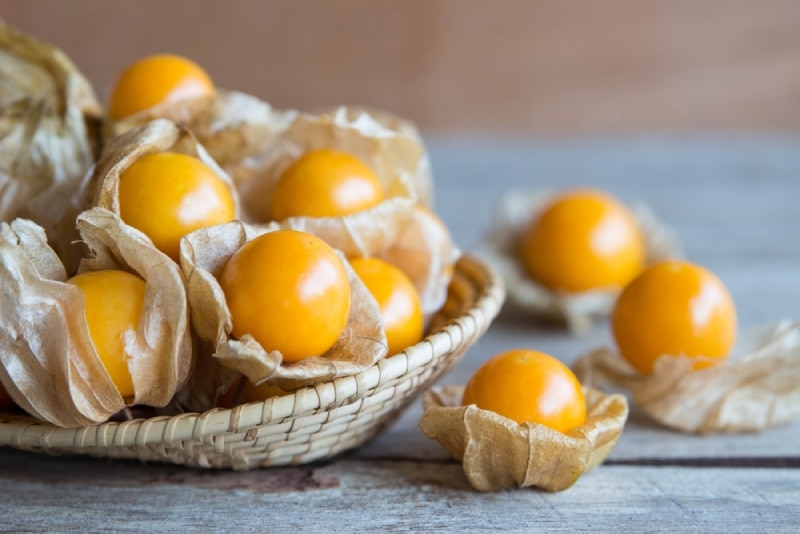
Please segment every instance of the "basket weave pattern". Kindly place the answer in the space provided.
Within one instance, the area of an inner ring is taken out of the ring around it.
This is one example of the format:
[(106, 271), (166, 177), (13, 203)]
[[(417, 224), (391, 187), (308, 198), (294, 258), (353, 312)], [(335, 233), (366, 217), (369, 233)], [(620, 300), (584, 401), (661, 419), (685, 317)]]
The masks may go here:
[(305, 463), (328, 458), (358, 446), (377, 434), (401, 412), (418, 394), (455, 365), (470, 346), (484, 333), (502, 305), (505, 295), (502, 281), (491, 269), (476, 259), (467, 256), (458, 261), (445, 306), (433, 323), (435, 332), (403, 352), (383, 360), (358, 375), (340, 378), (296, 391), (292, 394), (226, 409), (216, 409), (200, 414), (194, 413), (106, 423), (84, 428), (61, 428), (24, 416), (0, 414), (0, 445), (50, 454), (78, 454), (114, 458), (134, 458), (194, 466), (245, 470), (262, 467)]

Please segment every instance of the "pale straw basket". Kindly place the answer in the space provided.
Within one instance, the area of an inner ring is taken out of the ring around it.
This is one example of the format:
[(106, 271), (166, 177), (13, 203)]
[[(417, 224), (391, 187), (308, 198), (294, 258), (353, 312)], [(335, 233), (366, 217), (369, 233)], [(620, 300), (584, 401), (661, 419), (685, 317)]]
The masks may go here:
[(305, 463), (325, 459), (359, 446), (379, 433), (420, 393), (455, 365), (466, 351), (486, 330), (499, 311), (505, 296), (503, 283), (492, 269), (473, 257), (465, 256), (457, 263), (446, 304), (434, 321), (431, 333), (422, 341), (358, 374), (304, 388), (288, 395), (226, 409), (214, 409), (201, 414), (195, 413), (111, 422), (83, 428), (60, 428), (23, 415), (0, 414), (0, 445), (49, 454), (77, 454), (114, 458), (136, 458), (146, 461), (159, 461), (198, 467), (229, 468), (244, 470), (262, 467)]

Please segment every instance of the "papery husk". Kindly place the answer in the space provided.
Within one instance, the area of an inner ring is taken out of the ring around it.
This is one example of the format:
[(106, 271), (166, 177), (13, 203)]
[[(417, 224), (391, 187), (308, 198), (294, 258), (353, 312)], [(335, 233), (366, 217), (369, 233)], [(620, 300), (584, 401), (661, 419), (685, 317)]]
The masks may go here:
[(748, 333), (743, 341), (744, 346), (737, 353), (711, 367), (695, 370), (695, 363), (702, 358), (663, 355), (656, 361), (651, 376), (642, 376), (615, 351), (607, 348), (597, 349), (580, 358), (572, 368), (582, 382), (595, 387), (612, 386), (629, 390), (634, 403), (653, 419), (663, 425), (683, 432), (700, 434), (762, 431), (770, 427), (787, 423), (800, 417), (800, 323), (782, 322)]
[(437, 440), (462, 466), (467, 479), (474, 488), (482, 492), (496, 491), (511, 487), (533, 487), (552, 492), (565, 490), (574, 484), (582, 475), (603, 463), (614, 448), (623, 430), (628, 414), (628, 406), (625, 397), (618, 394), (608, 395), (590, 388), (585, 390), (587, 417), (584, 424), (565, 433), (559, 432), (541, 424), (531, 423), (521, 424), (493, 412), (481, 409), (474, 405), (462, 406), (463, 386), (446, 386), (432, 389), (424, 394), (423, 401), (424, 412), (418, 426), (427, 437)]
[(87, 426), (105, 421), (128, 405), (166, 406), (188, 377), (192, 356), (187, 299), (178, 265), (154, 248), (143, 234), (126, 226), (111, 212), (99, 208), (79, 214), (77, 221), (78, 230), (91, 254), (81, 262), (80, 272), (108, 269), (120, 269), (139, 276), (146, 281), (143, 315), (136, 330), (125, 333), (125, 344), (135, 392), (134, 399), (124, 399), (113, 384), (92, 344), (85, 318), (82, 293), (78, 287), (65, 283), (68, 274), (53, 250), (48, 247), (43, 229), (34, 223), (23, 219), (0, 224), (0, 278), (2, 285), (0, 296), (0, 381), (17, 404), (33, 416), (63, 427)]
[(10, 221), (18, 217), (30, 219), (44, 227), (51, 244), (68, 263), (75, 264), (84, 250), (71, 244), (76, 238), (75, 219), (81, 207), (70, 203), (70, 198), (95, 159), (97, 132), (101, 109), (92, 87), (67, 56), (57, 49), (14, 30), (0, 20), (0, 221)]
[(349, 257), (371, 256), (389, 247), (412, 218), (412, 211), (417, 202), (417, 197), (411, 180), (419, 165), (424, 152), (422, 146), (412, 138), (390, 130), (364, 113), (352, 122), (343, 112), (332, 115), (313, 116), (306, 114), (298, 114), (284, 133), (278, 138), (262, 161), (262, 167), (257, 174), (239, 189), (247, 222), (264, 223), (272, 221), (269, 211), (270, 199), (274, 186), (285, 169), (307, 151), (324, 148), (340, 150), (351, 154), (373, 169), (383, 188), (384, 200), (374, 207), (341, 217), (292, 217), (280, 222), (281, 227), (312, 233)]
[[(564, 323), (573, 334), (581, 334), (590, 329), (596, 319), (607, 316), (611, 311), (619, 293), (620, 288), (600, 288), (578, 293), (570, 293), (551, 289), (530, 278), (526, 273), (519, 259), (519, 243), (533, 216), (544, 208), (557, 193), (553, 191), (511, 191), (503, 196), (498, 203), (491, 231), (476, 252), (497, 269), (505, 281), (508, 289), (508, 303), (524, 314), (545, 321)], [(642, 233), (645, 243), (647, 264), (670, 258), (679, 258), (683, 256), (681, 245), (674, 232), (659, 220), (648, 207), (642, 204), (628, 206)]]
[(167, 119), (189, 130), (215, 161), (239, 183), (245, 181), (253, 173), (248, 168), (247, 159), (256, 155), (268, 148), (277, 135), (283, 132), (297, 113), (293, 111), (280, 111), (273, 109), (271, 105), (253, 96), (243, 93), (218, 88), (212, 96), (163, 103), (116, 121), (109, 120), (104, 123), (104, 137), (108, 140), (133, 129), (144, 126), (156, 119)]
[(342, 376), (357, 374), (387, 355), (388, 346), (377, 303), (344, 258), (341, 259), (347, 271), (351, 288), (350, 314), (344, 331), (337, 342), (326, 353), (296, 362), (283, 362), (283, 355), (278, 351), (262, 347), (249, 333), (236, 340), (232, 336), (232, 318), (218, 280), (229, 258), (246, 243), (261, 235), (279, 229), (278, 225), (254, 226), (235, 221), (227, 224), (200, 229), (184, 237), (181, 243), (181, 265), (186, 279), (194, 329), (199, 343), (200, 354), (195, 372), (187, 389), (181, 393), (180, 403), (194, 410), (205, 409), (213, 406), (218, 396), (227, 390), (239, 374), (246, 376), (254, 384), (268, 383), (287, 391)]
[(414, 209), (412, 221), (406, 227), (389, 249), (379, 254), (379, 257), (401, 269), (410, 279), (419, 293), (423, 315), (427, 317), (439, 310), (446, 301), (448, 287), (452, 278), (454, 266), (461, 254), (446, 226), (426, 208), (418, 207)]
[(407, 119), (403, 118), (388, 111), (366, 106), (340, 106), (320, 113), (335, 116), (341, 116), (352, 122), (357, 122), (361, 116), (365, 115), (390, 130), (413, 139), (423, 147), (423, 153), (416, 170), (411, 177), (411, 181), (418, 199), (419, 203), (430, 209), (434, 206), (435, 195), (432, 171), (429, 156), (419, 129), (414, 123)]
[(112, 139), (105, 145), (101, 157), (94, 167), (86, 192), (82, 193), (86, 207), (102, 207), (118, 215), (120, 211), (118, 188), (120, 175), (138, 159), (148, 154), (162, 152), (176, 152), (196, 157), (214, 172), (227, 188), (233, 200), (236, 218), (239, 213), (239, 201), (237, 192), (230, 177), (197, 141), (191, 132), (166, 119), (157, 119), (134, 129)]

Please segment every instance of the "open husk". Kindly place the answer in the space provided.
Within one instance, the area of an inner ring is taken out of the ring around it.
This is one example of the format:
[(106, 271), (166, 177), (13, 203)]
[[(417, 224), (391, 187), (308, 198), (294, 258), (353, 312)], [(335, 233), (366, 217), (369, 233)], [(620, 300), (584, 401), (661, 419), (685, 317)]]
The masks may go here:
[(629, 390), (634, 403), (653, 419), (663, 425), (686, 433), (755, 432), (800, 418), (800, 323), (783, 322), (749, 332), (740, 343), (740, 349), (728, 358), (711, 367), (695, 370), (694, 365), (698, 358), (663, 355), (656, 361), (652, 374), (648, 376), (641, 375), (616, 352), (607, 348), (598, 349), (585, 355), (574, 364), (573, 369), (582, 382), (593, 387), (612, 386)]
[(490, 411), (479, 409), (476, 405), (462, 406), (463, 386), (447, 386), (433, 389), (425, 393), (423, 400), (424, 412), (418, 426), (425, 435), (440, 442), (454, 459), (462, 463), (465, 475), (473, 488), (484, 492), (500, 490), (511, 487), (533, 487), (552, 492), (565, 490), (571, 486), (585, 473), (602, 464), (614, 448), (627, 420), (628, 406), (625, 397), (619, 394), (607, 395), (591, 388), (586, 390), (587, 416), (585, 423), (565, 433), (561, 433), (543, 425), (532, 423), (521, 424)]
[(191, 132), (166, 119), (156, 119), (110, 140), (104, 148), (101, 157), (94, 167), (85, 196), (86, 207), (102, 207), (119, 215), (120, 211), (118, 190), (120, 174), (133, 164), (136, 160), (148, 154), (168, 151), (186, 154), (197, 158), (210, 168), (226, 186), (232, 197), (237, 217), (239, 212), (239, 204), (237, 192), (230, 177), (197, 141)]
[(423, 147), (416, 140), (386, 128), (363, 112), (353, 121), (345, 113), (331, 115), (313, 116), (299, 113), (284, 133), (278, 137), (262, 160), (261, 168), (255, 176), (239, 188), (246, 220), (257, 223), (266, 223), (272, 220), (269, 208), (272, 190), (285, 169), (307, 151), (323, 148), (340, 150), (355, 156), (373, 169), (382, 185), (385, 197), (383, 201), (374, 207), (341, 217), (292, 217), (280, 222), (281, 227), (313, 233), (349, 257), (370, 256), (388, 248), (411, 219), (413, 207), (418, 203), (412, 180), (423, 156)]
[(91, 254), (81, 262), (80, 272), (119, 268), (141, 277), (146, 283), (143, 315), (136, 331), (126, 333), (125, 342), (135, 393), (134, 399), (124, 399), (116, 389), (92, 345), (85, 318), (82, 294), (78, 288), (67, 283), (66, 269), (46, 242), (44, 230), (35, 223), (22, 219), (0, 224), (0, 311), (0, 362), (0, 380), (15, 402), (31, 415), (63, 427), (87, 426), (105, 421), (128, 405), (166, 406), (188, 377), (192, 356), (188, 305), (180, 271), (176, 264), (152, 246), (141, 233), (126, 226), (111, 212), (99, 208), (79, 214), (77, 221), (78, 230)]
[[(523, 232), (535, 214), (540, 211), (556, 193), (552, 191), (511, 191), (503, 196), (498, 203), (491, 231), (479, 248), (478, 253), (499, 270), (508, 288), (509, 303), (528, 316), (547, 321), (564, 322), (572, 333), (580, 334), (591, 327), (595, 319), (609, 314), (619, 293), (618, 288), (602, 288), (579, 293), (569, 293), (549, 288), (528, 277), (518, 258), (519, 242)], [(678, 258), (683, 255), (680, 243), (672, 231), (655, 217), (651, 210), (644, 205), (638, 204), (629, 207), (642, 233), (646, 248), (646, 260), (648, 264), (668, 258)]]
[(170, 102), (166, 102), (117, 121), (109, 121), (104, 124), (104, 135), (107, 140), (135, 128), (141, 127), (159, 118), (167, 119), (191, 131), (210, 156), (238, 182), (245, 181), (252, 173), (248, 169), (247, 158), (255, 156), (266, 149), (281, 131), (288, 126), (296, 112), (275, 110), (267, 103), (241, 92), (218, 89), (213, 96)]
[(230, 257), (246, 243), (259, 236), (279, 228), (275, 225), (255, 227), (235, 221), (230, 223), (197, 230), (184, 237), (181, 243), (181, 265), (186, 279), (194, 329), (198, 340), (200, 356), (189, 387), (181, 394), (180, 403), (195, 410), (213, 407), (216, 398), (226, 390), (239, 374), (244, 375), (254, 384), (268, 383), (287, 391), (341, 376), (357, 374), (386, 356), (388, 346), (377, 303), (343, 257), (342, 261), (348, 273), (351, 290), (350, 314), (344, 331), (337, 342), (325, 354), (290, 363), (284, 363), (280, 352), (262, 346), (249, 334), (237, 339), (232, 338), (232, 322), (223, 291), (217, 280)]
[(423, 314), (427, 317), (439, 310), (446, 300), (448, 288), (455, 264), (461, 254), (447, 228), (433, 213), (419, 206), (414, 209), (412, 220), (399, 235), (390, 248), (379, 254), (381, 258), (398, 267), (409, 277), (419, 293)]
[(70, 203), (72, 194), (95, 159), (96, 132), (101, 110), (92, 87), (69, 59), (59, 50), (16, 31), (0, 20), (0, 144), (0, 221), (10, 221), (20, 216), (29, 219), (44, 227), (52, 245), (60, 255), (75, 264), (83, 249), (70, 245), (76, 237), (75, 220), (80, 207)]

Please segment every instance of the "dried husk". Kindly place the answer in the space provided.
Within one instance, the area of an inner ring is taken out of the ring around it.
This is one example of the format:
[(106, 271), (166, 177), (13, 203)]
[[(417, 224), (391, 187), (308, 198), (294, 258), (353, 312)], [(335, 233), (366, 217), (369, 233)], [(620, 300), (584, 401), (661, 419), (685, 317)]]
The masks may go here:
[(215, 161), (232, 176), (237, 183), (245, 181), (252, 174), (246, 160), (264, 151), (288, 125), (297, 112), (274, 110), (271, 105), (245, 93), (218, 88), (213, 96), (163, 103), (117, 121), (108, 120), (104, 125), (104, 137), (108, 140), (133, 129), (144, 126), (156, 119), (167, 119), (189, 130)]
[(623, 430), (628, 414), (628, 406), (625, 397), (619, 394), (607, 395), (598, 390), (586, 389), (587, 417), (584, 424), (565, 433), (561, 433), (543, 425), (532, 423), (521, 424), (490, 411), (479, 409), (476, 405), (460, 406), (464, 386), (448, 386), (433, 389), (425, 393), (423, 400), (424, 413), (418, 425), (426, 436), (437, 441), (460, 463), (469, 482), (476, 489), (483, 492), (496, 491), (511, 487), (533, 487), (552, 492), (565, 490), (574, 484), (582, 475), (603, 463), (614, 448)]
[(404, 272), (414, 284), (419, 294), (423, 313), (426, 317), (438, 311), (446, 301), (448, 288), (455, 264), (461, 254), (446, 226), (425, 208), (417, 207), (413, 213), (413, 218), (389, 249), (379, 254), (381, 258), (396, 266)]
[(76, 263), (83, 249), (70, 245), (76, 239), (75, 220), (80, 207), (70, 203), (70, 198), (95, 158), (97, 131), (101, 109), (92, 87), (66, 55), (59, 50), (16, 31), (0, 20), (0, 221), (10, 221), (18, 217), (30, 219), (44, 227), (51, 244), (68, 263)]
[[(533, 216), (544, 208), (548, 201), (558, 193), (551, 191), (510, 191), (501, 198), (497, 207), (491, 231), (479, 248), (478, 254), (483, 257), (497, 269), (505, 281), (508, 289), (508, 303), (522, 313), (539, 320), (564, 323), (573, 334), (580, 334), (588, 330), (596, 319), (609, 314), (619, 293), (619, 288), (601, 288), (578, 293), (570, 293), (551, 289), (530, 278), (525, 272), (519, 259), (519, 243)], [(647, 264), (666, 259), (683, 257), (679, 241), (670, 228), (660, 222), (647, 206), (638, 204), (629, 207), (642, 233), (645, 243)]]
[(191, 132), (166, 119), (157, 119), (144, 125), (133, 129), (110, 140), (105, 146), (100, 158), (94, 167), (86, 192), (82, 193), (86, 207), (102, 207), (119, 215), (120, 209), (118, 192), (120, 175), (138, 159), (148, 154), (168, 151), (180, 153), (196, 157), (212, 170), (226, 186), (233, 199), (236, 217), (239, 213), (239, 201), (237, 192), (230, 177), (197, 141)]
[(15, 402), (31, 415), (62, 427), (87, 426), (105, 421), (128, 405), (166, 406), (187, 378), (191, 367), (192, 352), (187, 299), (179, 267), (154, 247), (141, 233), (126, 226), (111, 212), (98, 208), (79, 214), (77, 221), (78, 230), (91, 254), (81, 262), (80, 272), (108, 269), (121, 269), (144, 278), (146, 286), (143, 315), (136, 330), (125, 333), (125, 344), (135, 391), (134, 399), (124, 399), (111, 381), (92, 344), (85, 319), (82, 293), (78, 288), (66, 283), (67, 273), (54, 251), (48, 247), (43, 229), (34, 223), (23, 219), (0, 224), (0, 278), (2, 285), (0, 296), (0, 380)]
[(361, 116), (365, 115), (390, 130), (413, 139), (423, 147), (423, 153), (416, 170), (411, 177), (411, 181), (420, 204), (432, 209), (434, 205), (434, 186), (431, 166), (429, 156), (419, 129), (413, 122), (385, 110), (364, 106), (340, 106), (322, 113), (334, 116), (341, 116), (352, 122), (357, 122)]
[(727, 359), (711, 367), (695, 370), (694, 365), (698, 358), (664, 355), (656, 361), (652, 375), (642, 376), (615, 351), (607, 348), (598, 349), (587, 354), (576, 362), (573, 369), (582, 382), (595, 387), (612, 386), (629, 390), (634, 403), (653, 419), (663, 425), (682, 432), (699, 434), (761, 431), (773, 426), (785, 424), (800, 416), (800, 324), (783, 321), (774, 325), (749, 332), (739, 350)]
[(210, 408), (241, 373), (256, 385), (266, 382), (287, 391), (341, 376), (357, 374), (386, 356), (388, 346), (377, 303), (343, 257), (343, 263), (347, 269), (351, 288), (350, 314), (344, 331), (337, 342), (324, 354), (295, 362), (284, 362), (281, 352), (263, 347), (249, 334), (237, 339), (232, 338), (232, 320), (223, 292), (218, 280), (229, 258), (244, 244), (261, 235), (278, 229), (278, 225), (254, 226), (235, 221), (227, 224), (200, 229), (184, 237), (181, 243), (181, 265), (186, 279), (193, 324), (200, 350), (197, 367), (188, 388), (181, 394), (180, 403), (194, 410)]
[(356, 120), (350, 120), (344, 112), (333, 115), (314, 116), (306, 114), (298, 114), (287, 129), (274, 143), (262, 161), (262, 167), (254, 177), (240, 187), (246, 221), (264, 224), (272, 220), (269, 210), (270, 198), (274, 185), (288, 166), (307, 151), (323, 148), (337, 149), (351, 154), (370, 166), (376, 174), (383, 187), (385, 199), (377, 206), (341, 217), (293, 217), (279, 222), (281, 227), (313, 233), (349, 257), (370, 256), (388, 248), (411, 219), (417, 197), (411, 180), (423, 156), (423, 147), (411, 138), (388, 129), (367, 115), (361, 113)]

